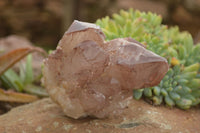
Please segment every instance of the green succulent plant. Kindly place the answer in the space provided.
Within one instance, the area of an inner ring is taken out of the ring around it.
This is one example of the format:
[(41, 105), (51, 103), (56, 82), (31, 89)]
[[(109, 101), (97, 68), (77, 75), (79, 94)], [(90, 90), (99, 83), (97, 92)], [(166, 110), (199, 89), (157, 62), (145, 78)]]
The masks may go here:
[(37, 77), (40, 79), (34, 78), (32, 64), (32, 54), (30, 54), (27, 56), (27, 60), (26, 63), (20, 66), (20, 70), (19, 74), (16, 72), (11, 68), (10, 68), (1, 75), (0, 76), (0, 80), (2, 84), (3, 87), (7, 89), (11, 89), (10, 88), (14, 89), (18, 92), (23, 92), (39, 96), (44, 97), (44, 96), (48, 96), (45, 90), (39, 86), (34, 84), (35, 81), (36, 83), (36, 80), (40, 80), (41, 77)]
[(176, 106), (182, 109), (187, 109), (200, 103), (200, 63), (200, 44), (194, 44), (192, 37), (188, 32), (180, 32), (178, 27), (170, 27), (170, 28), (166, 25), (161, 24), (162, 20), (161, 16), (154, 14), (150, 12), (146, 13), (131, 9), (128, 11), (121, 10), (119, 14), (113, 14), (111, 18), (107, 16), (105, 18), (99, 19), (96, 22), (102, 29), (106, 36), (107, 40), (110, 40), (116, 38), (131, 37), (145, 45), (146, 45), (146, 48), (167, 59), (170, 66), (170, 68), (168, 72), (162, 80), (159, 85), (154, 87), (135, 90), (134, 91), (133, 95), (135, 99), (139, 99), (143, 97), (147, 99), (151, 100), (154, 105), (159, 105), (163, 103), (171, 107)]

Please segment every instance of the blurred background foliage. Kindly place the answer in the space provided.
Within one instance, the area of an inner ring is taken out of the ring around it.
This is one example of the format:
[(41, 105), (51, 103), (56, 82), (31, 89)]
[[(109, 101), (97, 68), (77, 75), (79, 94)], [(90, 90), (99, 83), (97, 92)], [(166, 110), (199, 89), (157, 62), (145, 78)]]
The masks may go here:
[(74, 19), (77, 19), (82, 21), (95, 22), (99, 18), (118, 12), (121, 9), (127, 9), (131, 8), (140, 10), (141, 11), (150, 11), (154, 13), (160, 14), (164, 20), (164, 24), (171, 25), (178, 25), (180, 28), (180, 30), (185, 30), (189, 31), (192, 35), (195, 43), (200, 42), (200, 0), (0, 0), (0, 37), (4, 37), (13, 34), (24, 36), (35, 44), (41, 46), (45, 48), (51, 49), (55, 48), (59, 40), (65, 31)]

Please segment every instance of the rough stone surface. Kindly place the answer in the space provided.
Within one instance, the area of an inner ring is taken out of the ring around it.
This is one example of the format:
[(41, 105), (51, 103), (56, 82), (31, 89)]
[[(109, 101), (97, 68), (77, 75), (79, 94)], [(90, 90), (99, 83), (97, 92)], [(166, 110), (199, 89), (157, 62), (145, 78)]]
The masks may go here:
[(199, 108), (193, 109), (195, 108), (185, 111), (175, 108), (171, 109), (163, 106), (156, 107), (149, 104), (143, 101), (137, 101), (133, 99), (128, 107), (124, 111), (120, 116), (110, 116), (110, 118), (103, 119), (83, 118), (85, 119), (76, 120), (66, 117), (59, 106), (53, 102), (52, 102), (50, 98), (46, 98), (33, 103), (15, 108), (6, 114), (0, 116), (0, 131), (3, 133), (51, 133), (55, 132), (60, 133), (119, 133), (134, 133), (132, 132), (141, 133), (199, 133), (200, 129), (199, 122), (200, 124), (200, 112)]

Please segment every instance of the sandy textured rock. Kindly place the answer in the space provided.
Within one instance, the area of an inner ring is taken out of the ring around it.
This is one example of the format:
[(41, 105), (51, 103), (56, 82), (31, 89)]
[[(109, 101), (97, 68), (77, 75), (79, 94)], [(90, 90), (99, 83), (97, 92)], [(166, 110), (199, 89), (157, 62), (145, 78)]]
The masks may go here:
[(119, 133), (175, 133), (199, 133), (200, 129), (199, 122), (200, 124), (200, 112), (199, 108), (193, 109), (186, 111), (181, 110), (176, 108), (170, 109), (166, 107), (161, 106), (159, 107), (155, 107), (143, 101), (132, 100), (128, 108), (125, 109), (123, 113), (119, 116), (114, 115), (109, 118), (103, 119), (96, 119), (88, 118), (77, 120), (71, 119), (65, 116), (60, 107), (48, 98), (26, 105), (12, 109), (11, 111), (4, 115), (0, 116), (0, 131), (3, 133), (51, 133), (55, 132), (60, 133)]
[(129, 100), (132, 96), (132, 90), (141, 88), (154, 86), (158, 84), (164, 76), (168, 70), (168, 65), (166, 59), (157, 55), (154, 53), (146, 49), (145, 46), (131, 38), (118, 38), (106, 42), (104, 34), (98, 26), (94, 24), (84, 22), (74, 21), (60, 41), (57, 48), (44, 62), (44, 78), (43, 82), (51, 98), (61, 106), (66, 115), (76, 119), (81, 117), (92, 116), (99, 118), (104, 118), (113, 113), (118, 113), (128, 105)]

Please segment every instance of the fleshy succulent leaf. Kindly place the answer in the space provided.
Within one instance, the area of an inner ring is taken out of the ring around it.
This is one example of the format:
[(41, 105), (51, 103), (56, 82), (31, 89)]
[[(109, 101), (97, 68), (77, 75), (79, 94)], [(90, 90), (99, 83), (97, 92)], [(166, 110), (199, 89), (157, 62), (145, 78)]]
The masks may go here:
[[(96, 24), (100, 26), (105, 33), (108, 40), (115, 38), (122, 37), (131, 37), (145, 45), (147, 49), (148, 49), (166, 58), (171, 68), (163, 79), (158, 86), (150, 88), (146, 88), (142, 91), (138, 90), (134, 90), (134, 95), (135, 99), (140, 99), (142, 96), (152, 100), (154, 105), (159, 105), (164, 102), (171, 107), (176, 106), (182, 109), (187, 109), (200, 103), (200, 70), (199, 66), (200, 60), (200, 44), (194, 44), (191, 34), (187, 32), (180, 32), (178, 26), (168, 28), (168, 26), (162, 24), (162, 17), (150, 12), (146, 13), (131, 9), (128, 11), (121, 10), (119, 14), (114, 13), (111, 18), (107, 17), (102, 19), (97, 20)], [(115, 30), (110, 30), (109, 22), (115, 26)], [(115, 32), (119, 30), (121, 32)]]

